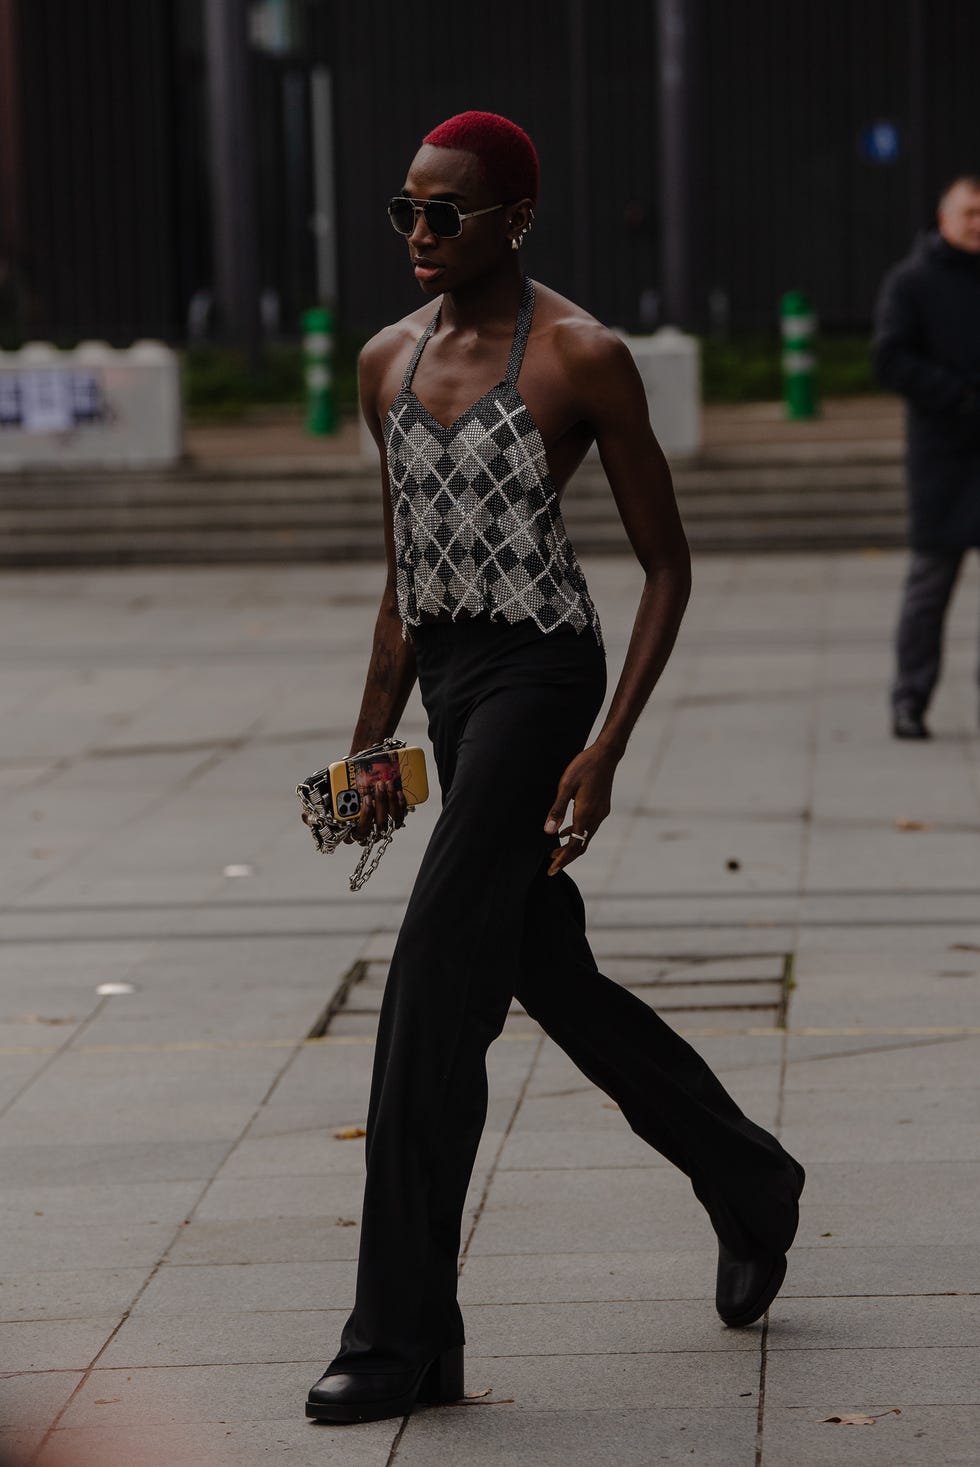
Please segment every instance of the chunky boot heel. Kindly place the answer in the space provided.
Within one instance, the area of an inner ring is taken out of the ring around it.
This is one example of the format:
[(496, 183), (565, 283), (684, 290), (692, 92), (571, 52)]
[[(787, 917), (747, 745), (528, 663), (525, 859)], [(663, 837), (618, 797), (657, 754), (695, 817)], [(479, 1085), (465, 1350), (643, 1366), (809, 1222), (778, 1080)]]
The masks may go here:
[(427, 1403), (450, 1403), (460, 1400), (464, 1394), (464, 1347), (460, 1345), (447, 1350), (433, 1360), (427, 1370), (419, 1391), (418, 1400)]
[(306, 1416), (315, 1421), (343, 1424), (375, 1421), (408, 1414), (417, 1401), (429, 1403), (447, 1403), (459, 1400), (463, 1395), (463, 1345), (450, 1349), (413, 1371), (389, 1373), (325, 1374), (310, 1390), (306, 1406)]

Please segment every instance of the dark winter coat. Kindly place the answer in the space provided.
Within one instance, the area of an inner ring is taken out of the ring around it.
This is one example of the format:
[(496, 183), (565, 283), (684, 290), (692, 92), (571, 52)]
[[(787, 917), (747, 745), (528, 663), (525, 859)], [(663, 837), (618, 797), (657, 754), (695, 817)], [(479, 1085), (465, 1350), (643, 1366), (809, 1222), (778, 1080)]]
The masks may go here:
[(950, 551), (980, 545), (980, 256), (953, 247), (936, 232), (922, 237), (911, 254), (888, 274), (882, 285), (876, 307), (873, 352), (874, 367), (882, 384), (905, 397), (907, 404), (907, 470), (910, 505), (910, 539), (914, 549)]

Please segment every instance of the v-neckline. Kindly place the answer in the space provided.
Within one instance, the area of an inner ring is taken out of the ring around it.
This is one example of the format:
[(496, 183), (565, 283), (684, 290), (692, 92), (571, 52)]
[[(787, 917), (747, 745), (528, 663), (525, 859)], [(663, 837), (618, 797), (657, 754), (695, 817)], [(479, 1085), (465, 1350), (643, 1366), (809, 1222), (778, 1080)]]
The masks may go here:
[[(449, 436), (462, 424), (467, 417), (498, 392), (511, 386), (506, 377), (494, 384), (480, 397), (473, 402), (448, 425), (443, 424), (419, 398), (412, 387), (402, 388), (402, 394), (410, 397), (424, 416), (443, 434)], [(511, 390), (517, 391), (516, 387)]]
[(405, 372), (399, 397), (406, 394), (412, 399), (421, 414), (444, 436), (451, 435), (473, 411), (481, 406), (497, 392), (510, 388), (523, 406), (517, 383), (530, 333), (535, 303), (535, 287), (530, 277), (525, 277), (504, 378), (496, 382), (447, 425), (441, 422), (421, 400), (414, 391), (413, 384), (415, 374), (424, 349), (441, 322), (442, 302), (419, 339)]

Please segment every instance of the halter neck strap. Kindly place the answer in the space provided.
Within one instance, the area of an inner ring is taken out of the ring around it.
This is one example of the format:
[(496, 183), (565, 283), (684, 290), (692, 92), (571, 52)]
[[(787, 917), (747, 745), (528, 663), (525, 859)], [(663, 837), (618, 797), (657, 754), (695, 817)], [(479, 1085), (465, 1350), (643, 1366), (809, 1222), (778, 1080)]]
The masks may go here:
[(441, 304), (418, 341), (403, 377), (402, 390), (408, 390), (411, 386), (418, 363), (425, 346), (438, 325), (441, 315)]
[[(516, 386), (527, 344), (533, 317), (535, 292), (533, 283), (529, 277), (525, 277), (521, 300), (504, 380), (512, 387)], [(439, 324), (442, 309), (440, 305), (416, 345), (403, 377), (402, 391), (410, 389), (423, 350)]]
[(505, 376), (505, 380), (510, 386), (515, 387), (521, 368), (530, 332), (533, 316), (535, 293), (534, 285), (530, 277), (525, 277), (522, 296), (518, 312), (514, 338), (512, 344)]

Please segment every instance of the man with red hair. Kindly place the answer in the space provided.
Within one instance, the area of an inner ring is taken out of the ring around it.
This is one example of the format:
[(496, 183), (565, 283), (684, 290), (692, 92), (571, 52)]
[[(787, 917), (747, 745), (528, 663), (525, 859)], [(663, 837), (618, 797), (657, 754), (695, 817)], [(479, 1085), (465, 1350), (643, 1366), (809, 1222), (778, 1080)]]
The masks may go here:
[[(309, 1393), (307, 1415), (331, 1423), (375, 1420), (462, 1395), (463, 1324), (455, 1295), (461, 1214), (487, 1107), (485, 1056), (515, 997), (586, 1074), (613, 1098), (634, 1130), (687, 1173), (719, 1236), (716, 1306), (728, 1325), (746, 1325), (761, 1317), (780, 1288), (797, 1222), (803, 1170), (770, 1135), (745, 1116), (695, 1051), (638, 998), (599, 972), (586, 939), (583, 901), (568, 874), (609, 812), (614, 775), (631, 731), (670, 655), (690, 589), (690, 559), (666, 463), (652, 432), (643, 387), (626, 345), (582, 308), (525, 277), (519, 251), (534, 221), (539, 165), (528, 135), (503, 117), (469, 111), (429, 132), (389, 210), (427, 304), (371, 339), (359, 361), (362, 410), (380, 449), (387, 575), (353, 747), (356, 751), (393, 735), (416, 678), (426, 710), (444, 802), (399, 931), (380, 1017), (367, 1130), (367, 1171), (355, 1304), (334, 1361)], [(605, 662), (599, 618), (561, 520), (560, 495), (594, 441), (645, 580), (623, 670), (599, 732), (589, 735), (605, 693)], [(360, 817), (357, 838), (369, 842), (403, 818), (404, 797), (378, 782)]]

